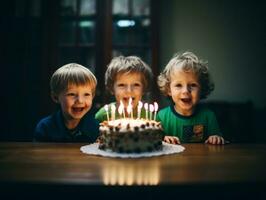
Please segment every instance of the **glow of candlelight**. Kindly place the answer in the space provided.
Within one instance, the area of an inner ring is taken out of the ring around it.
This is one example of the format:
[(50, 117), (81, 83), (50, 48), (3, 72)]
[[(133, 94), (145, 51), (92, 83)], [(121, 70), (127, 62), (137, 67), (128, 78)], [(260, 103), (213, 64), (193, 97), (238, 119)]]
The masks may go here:
[(154, 113), (155, 111), (154, 116), (154, 120), (156, 120), (156, 116), (158, 109), (158, 103), (156, 102), (154, 102)]
[(113, 103), (111, 106), (111, 120), (115, 120), (115, 115), (116, 107)]
[(123, 114), (124, 119), (125, 117), (124, 105), (122, 101), (120, 99), (120, 104), (118, 108), (118, 111), (121, 116)]
[(145, 103), (144, 106), (145, 111), (146, 115), (146, 120), (148, 120), (148, 103)]
[(127, 112), (129, 117), (130, 114), (131, 118), (133, 118), (132, 105), (130, 103), (127, 107)]
[(143, 103), (140, 101), (139, 100), (137, 109), (138, 115), (137, 113), (137, 118), (140, 119), (141, 110), (143, 106)]
[(133, 119), (133, 110), (132, 99), (130, 96), (129, 101), (128, 107), (129, 105), (130, 107), (130, 113), (127, 113), (130, 114), (131, 118)]
[(107, 117), (107, 121), (109, 121), (109, 114), (108, 109), (108, 105), (105, 105), (104, 108), (106, 112)]
[(132, 105), (132, 98), (130, 96), (128, 105)]
[(121, 118), (123, 111), (123, 106), (120, 102), (120, 104), (118, 108), (118, 112)]
[(152, 120), (152, 114), (154, 110), (154, 105), (152, 104), (149, 105), (150, 115), (150, 120)]

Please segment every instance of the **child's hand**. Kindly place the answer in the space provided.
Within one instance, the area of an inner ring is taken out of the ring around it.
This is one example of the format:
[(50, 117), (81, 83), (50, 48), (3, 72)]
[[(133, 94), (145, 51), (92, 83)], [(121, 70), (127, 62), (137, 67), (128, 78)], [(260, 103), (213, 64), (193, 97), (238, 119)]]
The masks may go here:
[(225, 144), (225, 141), (223, 137), (216, 135), (211, 135), (213, 136), (209, 136), (207, 140), (204, 142), (210, 144), (215, 144), (213, 145), (217, 144), (217, 145), (221, 144)]
[(164, 142), (171, 144), (180, 144), (180, 141), (178, 137), (172, 136), (165, 136), (164, 138)]

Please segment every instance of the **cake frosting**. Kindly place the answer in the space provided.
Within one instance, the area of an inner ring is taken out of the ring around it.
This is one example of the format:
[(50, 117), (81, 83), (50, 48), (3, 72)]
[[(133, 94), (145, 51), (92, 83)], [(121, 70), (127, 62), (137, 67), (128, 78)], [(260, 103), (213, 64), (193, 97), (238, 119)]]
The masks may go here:
[(124, 118), (120, 119), (109, 121), (105, 121), (100, 124), (99, 148), (105, 150), (110, 150), (115, 152), (126, 153), (134, 153), (147, 152), (162, 149), (162, 140), (163, 136), (162, 129), (160, 122), (152, 120), (138, 119)]

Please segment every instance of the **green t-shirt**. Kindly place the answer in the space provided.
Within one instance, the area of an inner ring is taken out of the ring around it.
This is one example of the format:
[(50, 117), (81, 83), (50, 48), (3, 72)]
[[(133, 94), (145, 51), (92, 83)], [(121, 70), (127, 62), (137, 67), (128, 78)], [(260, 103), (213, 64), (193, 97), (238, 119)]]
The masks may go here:
[(158, 115), (157, 120), (161, 122), (165, 135), (174, 136), (178, 137), (181, 142), (202, 142), (206, 140), (210, 135), (218, 135), (222, 136), (220, 131), (219, 126), (214, 113), (206, 107), (202, 107), (198, 106), (192, 116), (183, 116), (176, 112), (173, 106), (169, 106), (159, 111)]
[[(103, 121), (107, 120), (107, 115), (106, 111), (103, 107), (98, 110), (98, 111), (95, 115), (95, 120), (96, 118), (99, 122), (103, 122)], [(146, 114), (144, 109), (143, 108), (141, 109), (140, 118), (146, 118)], [(109, 114), (109, 118), (111, 119), (111, 109), (110, 109), (112, 104), (113, 104), (117, 107), (116, 103), (113, 102), (108, 105), (109, 106), (109, 110), (110, 110), (108, 114)], [(118, 119), (124, 117), (120, 115), (117, 111), (116, 109), (115, 115), (115, 119)], [(137, 118), (137, 114), (138, 115), (136, 110), (134, 110), (133, 113), (133, 117), (134, 119)], [(148, 113), (148, 117), (150, 117), (150, 113)]]

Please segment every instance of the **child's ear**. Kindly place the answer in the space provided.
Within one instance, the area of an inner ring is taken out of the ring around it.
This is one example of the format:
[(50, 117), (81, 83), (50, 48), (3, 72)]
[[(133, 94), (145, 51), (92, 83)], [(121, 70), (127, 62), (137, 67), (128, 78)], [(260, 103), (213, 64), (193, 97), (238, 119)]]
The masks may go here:
[(109, 93), (112, 95), (114, 95), (114, 89), (113, 88), (109, 90)]
[(51, 95), (52, 100), (56, 103), (59, 103), (58, 96), (57, 94), (56, 96), (56, 94), (52, 92)]
[(172, 90), (167, 90), (167, 95), (171, 97), (172, 96), (171, 91)]

